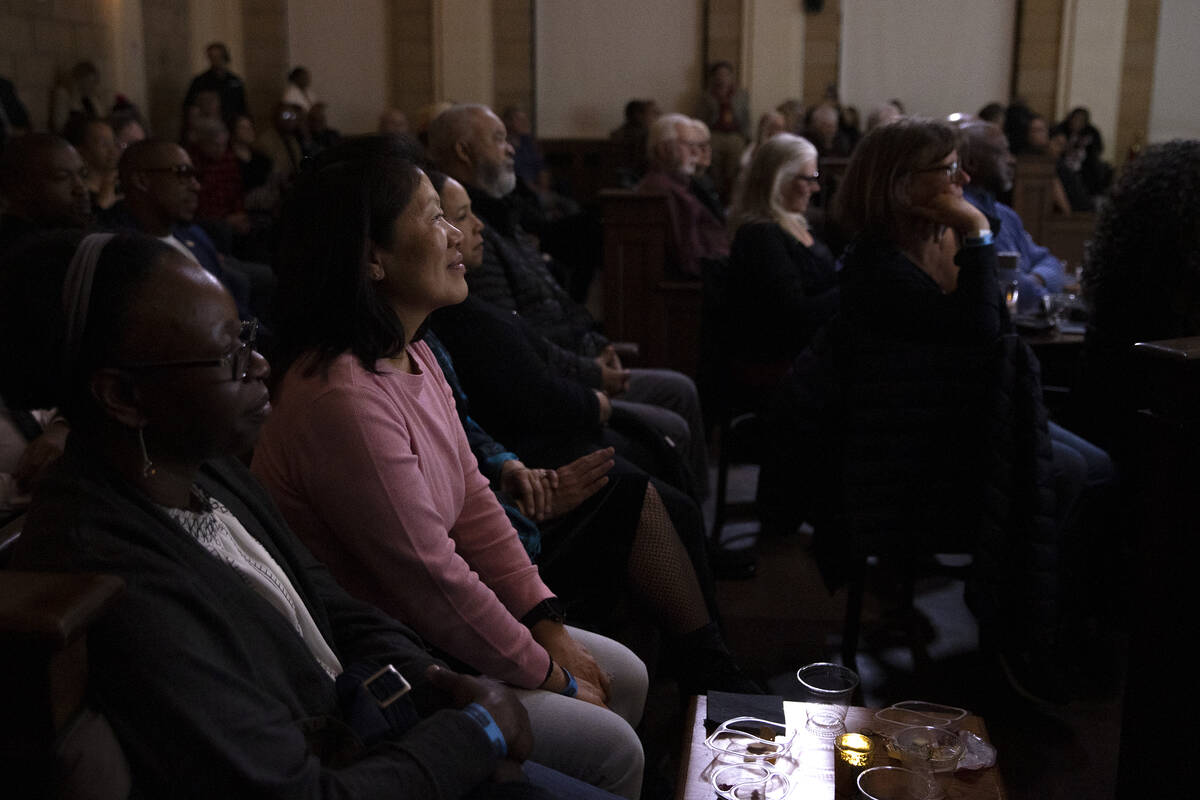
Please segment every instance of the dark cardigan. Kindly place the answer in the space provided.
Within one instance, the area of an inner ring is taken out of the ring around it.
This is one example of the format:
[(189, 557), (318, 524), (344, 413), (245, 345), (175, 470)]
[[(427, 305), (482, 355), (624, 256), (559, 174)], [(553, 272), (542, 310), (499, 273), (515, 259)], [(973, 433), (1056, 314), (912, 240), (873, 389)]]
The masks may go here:
[(838, 306), (837, 275), (829, 249), (817, 240), (812, 247), (806, 247), (775, 222), (749, 222), (738, 227), (733, 242), (725, 281), (726, 289), (725, 305), (727, 318), (724, 322), (730, 340), (725, 344), (734, 359), (758, 363), (793, 359), (836, 311)]
[(240, 463), (231, 459), (206, 463), (196, 483), (229, 508), (285, 571), (344, 667), (362, 661), (393, 664), (414, 686), (412, 696), (423, 719), (403, 735), (325, 764), (311, 748), (320, 737), (342, 730), (333, 681), (324, 673), (289, 623), (230, 568), (209, 554), (145, 496), (84, 454), (84, 444), (73, 436), (63, 459), (38, 492), (13, 563), (23, 570), (105, 572), (123, 577), (128, 587), (118, 604), (95, 624), (88, 635), (92, 701), (109, 718), (130, 762), (138, 792), (152, 797), (308, 797), (348, 798), (459, 797), (484, 781), (497, 765), (482, 727), (459, 711), (449, 709), (423, 676), (431, 659), (412, 632), (373, 607), (350, 598), (290, 532), (267, 495)]
[(961, 269), (956, 290), (945, 294), (928, 275), (890, 245), (859, 241), (848, 251), (842, 275), (841, 313), (797, 359), (768, 413), (775, 448), (759, 482), (762, 501), (800, 496), (817, 532), (815, 546), (822, 571), (831, 587), (846, 581), (865, 554), (917, 555), (930, 552), (972, 552), (976, 566), (967, 595), (977, 615), (1048, 647), (1057, 624), (1057, 553), (1051, 452), (1037, 360), (1011, 331), (996, 285), (994, 247), (964, 247), (955, 258)]

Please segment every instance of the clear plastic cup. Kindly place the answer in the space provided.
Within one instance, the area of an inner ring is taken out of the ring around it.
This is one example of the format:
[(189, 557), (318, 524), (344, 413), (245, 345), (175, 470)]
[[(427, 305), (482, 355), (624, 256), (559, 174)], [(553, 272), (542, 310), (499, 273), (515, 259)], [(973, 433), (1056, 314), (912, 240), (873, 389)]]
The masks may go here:
[(801, 668), (797, 671), (797, 678), (805, 694), (807, 718), (806, 730), (824, 738), (833, 738), (845, 732), (844, 724), (853, 694), (859, 683), (859, 677), (854, 671), (840, 665), (826, 662), (817, 662)]

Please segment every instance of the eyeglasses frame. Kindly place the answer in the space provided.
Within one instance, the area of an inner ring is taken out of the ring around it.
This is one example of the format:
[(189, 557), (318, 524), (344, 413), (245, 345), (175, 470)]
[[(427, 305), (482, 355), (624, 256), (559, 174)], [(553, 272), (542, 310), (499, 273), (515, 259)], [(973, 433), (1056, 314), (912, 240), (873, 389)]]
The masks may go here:
[(220, 358), (155, 362), (127, 363), (114, 365), (118, 368), (133, 371), (148, 371), (158, 369), (170, 369), (227, 366), (231, 368), (231, 381), (236, 382), (244, 381), (248, 374), (249, 366), (256, 344), (259, 322), (256, 317), (242, 322), (242, 328), (239, 337), (241, 343), (238, 348)]

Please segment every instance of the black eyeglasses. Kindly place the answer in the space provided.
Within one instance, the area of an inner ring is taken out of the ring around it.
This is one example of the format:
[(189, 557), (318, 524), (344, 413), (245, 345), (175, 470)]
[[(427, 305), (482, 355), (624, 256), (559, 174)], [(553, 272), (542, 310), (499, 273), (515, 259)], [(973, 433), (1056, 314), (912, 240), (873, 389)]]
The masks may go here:
[(235, 382), (243, 381), (247, 377), (250, 361), (255, 348), (259, 323), (257, 319), (243, 321), (239, 337), (241, 342), (240, 346), (231, 352), (220, 358), (211, 359), (119, 364), (119, 368), (129, 370), (146, 370), (203, 367), (227, 367), (231, 370), (230, 379)]
[(151, 173), (160, 172), (172, 173), (177, 178), (183, 181), (187, 181), (198, 178), (198, 173), (192, 164), (177, 164), (171, 166), (165, 167), (145, 168), (139, 171)]
[(914, 170), (914, 173), (943, 172), (949, 181), (955, 180), (960, 173), (960, 162), (956, 160), (948, 164), (944, 164), (926, 168)]

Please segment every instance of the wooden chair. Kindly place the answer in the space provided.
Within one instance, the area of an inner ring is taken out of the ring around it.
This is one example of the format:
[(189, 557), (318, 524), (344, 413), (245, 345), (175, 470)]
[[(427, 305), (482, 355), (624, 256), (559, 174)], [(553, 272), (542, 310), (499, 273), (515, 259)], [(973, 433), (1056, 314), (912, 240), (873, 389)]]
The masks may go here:
[(1056, 163), (1053, 158), (1044, 156), (1021, 156), (1017, 162), (1013, 190), (1013, 206), (1034, 242), (1048, 249), (1057, 257), (1075, 265), (1082, 264), (1087, 244), (1093, 234), (1096, 222), (1095, 213), (1076, 212), (1067, 215), (1055, 212), (1052, 185), (1057, 178)]
[(605, 332), (609, 339), (638, 342), (641, 362), (649, 366), (673, 369), (692, 377), (696, 377), (699, 360), (702, 281), (695, 279), (680, 278), (669, 274), (666, 255), (669, 239), (667, 203), (664, 197), (621, 190), (606, 190), (601, 193), (604, 240), (604, 309), (603, 316)]
[[(3, 771), (0, 794), (13, 797), (47, 797), (110, 800), (128, 797), (132, 788), (128, 765), (108, 722), (87, 705), (87, 631), (90, 624), (108, 610), (124, 589), (124, 582), (115, 576), (24, 572), (0, 568), (0, 672), (0, 767)], [(0, 535), (0, 564), (8, 561), (24, 520), (22, 516), (6, 525)]]

